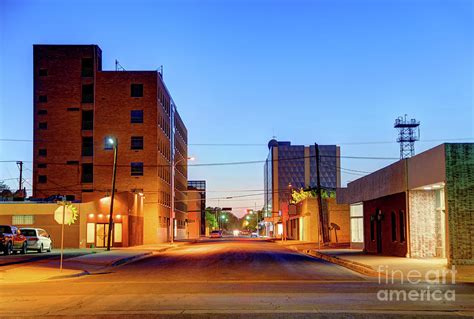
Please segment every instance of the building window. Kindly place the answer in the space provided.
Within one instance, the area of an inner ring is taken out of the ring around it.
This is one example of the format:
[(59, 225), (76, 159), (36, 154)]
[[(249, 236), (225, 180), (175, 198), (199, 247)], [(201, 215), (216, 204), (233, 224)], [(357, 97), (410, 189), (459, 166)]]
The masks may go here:
[(93, 116), (94, 114), (92, 110), (88, 110), (86, 111), (82, 111), (82, 130), (93, 130)]
[(400, 242), (405, 242), (405, 214), (403, 210), (400, 210), (399, 213), (399, 222), (400, 238)]
[(82, 166), (81, 179), (82, 183), (92, 183), (93, 181), (93, 164), (91, 163), (85, 163), (87, 164), (82, 164)]
[(39, 69), (39, 75), (40, 77), (45, 76), (49, 75), (48, 74), (48, 70), (46, 69)]
[(12, 225), (33, 225), (34, 223), (34, 216), (32, 215), (15, 215), (17, 216), (12, 216)]
[[(363, 238), (363, 205), (361, 204), (350, 205), (350, 211), (351, 231), (350, 229), (351, 235), (351, 242), (357, 243), (361, 243), (364, 241)], [(205, 184), (196, 187), (199, 189), (205, 189)], [(190, 182), (197, 183), (194, 185), (198, 185), (197, 182), (191, 181), (187, 183), (190, 185)]]
[(93, 103), (94, 101), (94, 84), (83, 84), (82, 87), (82, 103)]
[(38, 178), (38, 182), (39, 184), (43, 184), (47, 183), (47, 176), (45, 175), (39, 175)]
[(47, 101), (47, 95), (39, 95), (39, 102), (42, 103), (46, 103)]
[(132, 136), (131, 139), (131, 149), (134, 150), (142, 150), (143, 148), (143, 136)]
[(132, 162), (131, 165), (131, 176), (143, 176), (143, 162)]
[(93, 77), (94, 73), (93, 64), (93, 58), (83, 58), (82, 61), (81, 76), (84, 77)]
[(38, 165), (37, 163), (37, 168), (47, 168), (47, 164), (43, 163), (39, 163)]
[(94, 244), (95, 242), (95, 223), (87, 223), (86, 229), (86, 243), (90, 244)]
[(392, 236), (392, 240), (394, 243), (397, 239), (396, 226), (396, 216), (395, 212), (392, 211), (391, 214), (391, 226)]
[(143, 84), (131, 84), (131, 97), (142, 97), (143, 95)]
[(93, 138), (91, 137), (82, 137), (82, 156), (93, 156)]
[(119, 243), (123, 242), (122, 241), (122, 223), (114, 223), (114, 242)]
[(46, 115), (47, 114), (47, 110), (38, 110), (37, 114), (40, 115)]
[(143, 123), (143, 110), (132, 110), (131, 113), (131, 123)]
[(44, 130), (48, 129), (47, 128), (47, 122), (40, 122), (39, 125), (39, 129)]
[(47, 157), (47, 150), (45, 149), (39, 149), (38, 151), (38, 155), (41, 156), (45, 157), (46, 155)]
[(376, 216), (374, 214), (372, 217), (371, 215), (370, 226), (370, 237), (371, 241), (374, 241), (375, 239), (375, 220)]

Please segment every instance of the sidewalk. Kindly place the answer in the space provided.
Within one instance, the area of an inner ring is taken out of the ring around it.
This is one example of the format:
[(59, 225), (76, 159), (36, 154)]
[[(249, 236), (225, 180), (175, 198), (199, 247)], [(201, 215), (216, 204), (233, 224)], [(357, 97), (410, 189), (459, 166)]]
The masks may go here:
[(53, 279), (62, 279), (82, 276), (88, 274), (109, 271), (114, 267), (133, 261), (147, 257), (174, 248), (187, 244), (189, 242), (176, 242), (173, 244), (166, 244), (146, 245), (122, 248), (114, 248), (110, 251), (102, 250), (91, 250), (90, 254), (84, 255), (77, 257), (65, 259), (63, 262), (63, 271), (59, 270), (60, 259), (52, 260), (47, 259), (4, 270), (0, 269), (0, 285), (3, 283), (17, 283), (34, 282)]
[(448, 283), (452, 282), (453, 273), (455, 281), (468, 282), (474, 282), (474, 266), (457, 266), (453, 269), (447, 267), (447, 259), (437, 258), (429, 258), (423, 259), (399, 257), (374, 255), (365, 253), (361, 250), (357, 249), (343, 248), (334, 248), (328, 247), (320, 249), (316, 243), (296, 241), (287, 241), (279, 244), (287, 247), (347, 268), (371, 277), (377, 277), (384, 282), (391, 279), (406, 280), (409, 278), (413, 280), (419, 279), (424, 280), (444, 280)]

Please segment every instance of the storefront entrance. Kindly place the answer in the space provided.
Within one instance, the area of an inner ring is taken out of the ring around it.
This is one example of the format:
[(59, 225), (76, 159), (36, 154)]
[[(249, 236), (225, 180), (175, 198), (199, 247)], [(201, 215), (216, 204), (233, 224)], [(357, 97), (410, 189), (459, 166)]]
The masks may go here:
[(95, 230), (96, 236), (96, 247), (106, 247), (107, 243), (108, 235), (109, 225), (105, 223), (97, 223), (96, 226), (96, 232)]

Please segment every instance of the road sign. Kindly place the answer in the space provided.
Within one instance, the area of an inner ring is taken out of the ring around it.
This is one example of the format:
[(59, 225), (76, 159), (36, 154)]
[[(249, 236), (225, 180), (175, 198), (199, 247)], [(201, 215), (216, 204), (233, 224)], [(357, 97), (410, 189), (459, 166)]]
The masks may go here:
[(230, 207), (224, 207), (220, 210), (225, 211), (232, 211), (232, 208)]
[[(63, 224), (63, 212), (64, 207), (63, 206), (59, 206), (55, 211), (54, 213), (54, 217), (55, 221), (59, 224)], [(67, 205), (66, 204), (64, 215), (64, 219), (65, 223), (64, 224), (69, 224), (72, 222), (73, 218), (73, 212), (69, 206)]]

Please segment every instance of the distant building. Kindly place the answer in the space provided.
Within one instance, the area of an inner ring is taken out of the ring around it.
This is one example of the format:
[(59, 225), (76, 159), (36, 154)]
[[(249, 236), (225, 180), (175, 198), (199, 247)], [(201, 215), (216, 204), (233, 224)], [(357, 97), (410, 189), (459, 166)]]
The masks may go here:
[(409, 158), (400, 160), (377, 171), (349, 183), (347, 188), (337, 189), (337, 202), (350, 204), (351, 218), (351, 244), (361, 246), (369, 253), (384, 255), (420, 258), (436, 258), (447, 259), (448, 264), (467, 265), (474, 265), (474, 243), (472, 239), (474, 220), (474, 143), (462, 143), (456, 144), (446, 143)]
[[(289, 204), (292, 189), (300, 189), (315, 188), (317, 185), (317, 172), (315, 146), (291, 145), (291, 142), (280, 142), (272, 139), (268, 144), (269, 152), (264, 168), (264, 210), (266, 235), (274, 237), (283, 235), (283, 219), (288, 220)], [(338, 146), (334, 145), (319, 145), (320, 159), (320, 178), (321, 186), (328, 189), (335, 189), (340, 186), (340, 150)]]
[[(188, 203), (187, 201), (188, 209), (188, 227), (196, 230), (189, 231), (190, 234), (195, 234), (195, 237), (204, 236), (206, 231), (205, 215), (206, 203), (206, 181), (202, 180), (189, 180), (188, 183)], [(195, 225), (191, 225), (191, 223), (195, 223)]]
[[(110, 194), (111, 188), (113, 157), (112, 147), (106, 142), (111, 135), (118, 139), (118, 160), (116, 184), (116, 191), (133, 193), (136, 201), (141, 201), (143, 206), (142, 214), (134, 216), (129, 225), (132, 230), (142, 234), (139, 244), (164, 242), (170, 239), (171, 173), (171, 162), (176, 162), (175, 187), (175, 218), (174, 232), (176, 238), (186, 238), (187, 144), (187, 131), (160, 73), (156, 71), (102, 71), (102, 50), (96, 45), (34, 45), (34, 93), (33, 197), (43, 198), (59, 194), (84, 202), (97, 200)], [(95, 219), (89, 221), (96, 225), (87, 229), (88, 233), (101, 231), (107, 221)]]

